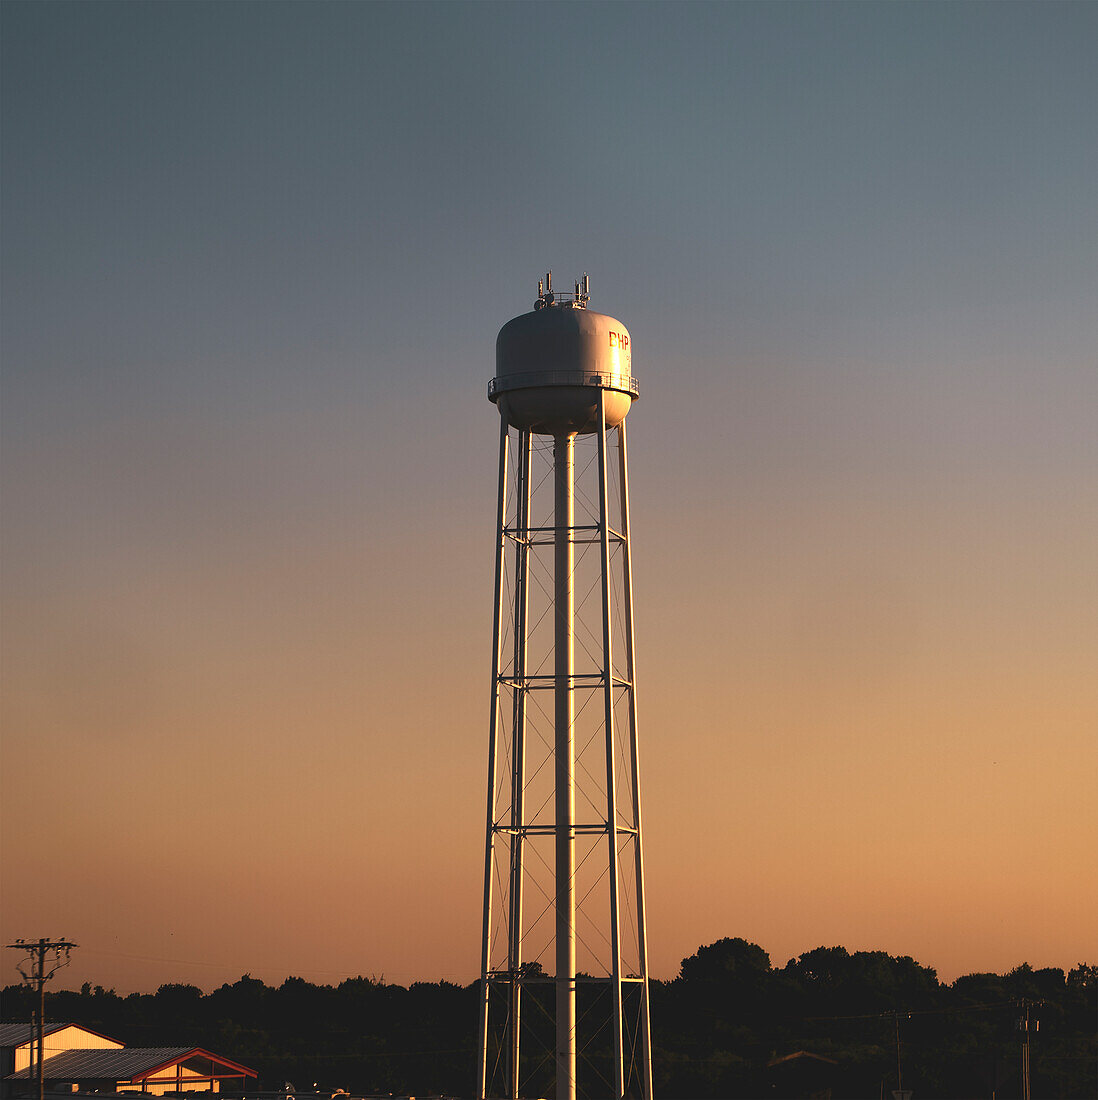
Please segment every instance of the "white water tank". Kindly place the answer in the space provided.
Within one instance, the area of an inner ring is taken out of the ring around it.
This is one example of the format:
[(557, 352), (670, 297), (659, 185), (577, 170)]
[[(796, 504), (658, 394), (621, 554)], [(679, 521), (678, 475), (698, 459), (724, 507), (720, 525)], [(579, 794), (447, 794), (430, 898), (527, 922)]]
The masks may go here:
[(604, 390), (607, 429), (622, 423), (639, 391), (631, 373), (631, 340), (627, 328), (615, 318), (588, 310), (586, 275), (582, 292), (578, 283), (575, 295), (556, 295), (550, 290), (539, 295), (533, 311), (514, 318), (502, 327), (496, 340), (496, 375), (489, 384), (488, 395), (513, 427), (539, 434), (557, 436), (588, 433), (598, 430), (598, 390)]

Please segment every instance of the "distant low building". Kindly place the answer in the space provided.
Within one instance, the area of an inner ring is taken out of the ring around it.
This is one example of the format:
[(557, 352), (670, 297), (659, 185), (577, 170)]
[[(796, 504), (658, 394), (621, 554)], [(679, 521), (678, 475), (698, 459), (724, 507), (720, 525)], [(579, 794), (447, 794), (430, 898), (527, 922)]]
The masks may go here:
[(806, 1051), (798, 1051), (787, 1055), (773, 1058), (767, 1064), (768, 1096), (785, 1100), (831, 1100), (835, 1078), (836, 1060)]
[[(257, 1071), (198, 1047), (128, 1048), (118, 1041), (73, 1024), (47, 1024), (44, 1048), (43, 1076), (49, 1091), (140, 1092), (153, 1095), (188, 1092), (219, 1092), (230, 1082), (242, 1089), (247, 1078), (257, 1078)], [(24, 1095), (36, 1080), (36, 1037), (28, 1024), (0, 1024), (0, 1066), (4, 1096)]]

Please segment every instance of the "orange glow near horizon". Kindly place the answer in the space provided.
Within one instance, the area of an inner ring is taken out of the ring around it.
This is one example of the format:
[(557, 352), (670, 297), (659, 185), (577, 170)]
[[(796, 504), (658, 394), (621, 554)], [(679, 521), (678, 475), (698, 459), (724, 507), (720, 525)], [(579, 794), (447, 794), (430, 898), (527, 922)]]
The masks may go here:
[[(483, 686), (490, 597), (489, 516), (458, 530), (444, 571), (431, 541), (416, 546), (346, 517), (344, 545), (300, 533), (293, 543), (205, 554), (201, 538), (125, 564), (126, 576), (78, 577), (8, 598), (6, 630), (23, 641), (8, 655), (6, 845), (5, 936), (62, 933), (82, 944), (61, 981), (140, 989), (182, 980), (207, 988), (247, 972), (273, 982), (292, 973), (320, 982), (365, 973), (397, 981), (475, 978), (486, 713)], [(683, 539), (684, 504), (634, 487), (640, 725), (653, 974), (668, 979), (701, 944), (735, 934), (761, 944), (776, 964), (821, 944), (910, 954), (948, 980), (966, 972), (1093, 961), (1098, 889), (1086, 869), (1096, 846), (1093, 782), (1094, 693), (1087, 651), (1088, 611), (1074, 596), (1089, 566), (1070, 530), (1053, 543), (1034, 503), (1027, 535), (996, 529), (995, 517), (832, 500), (829, 505), (727, 499), (703, 522), (713, 539)], [(632, 433), (634, 457), (651, 445), (641, 413)]]

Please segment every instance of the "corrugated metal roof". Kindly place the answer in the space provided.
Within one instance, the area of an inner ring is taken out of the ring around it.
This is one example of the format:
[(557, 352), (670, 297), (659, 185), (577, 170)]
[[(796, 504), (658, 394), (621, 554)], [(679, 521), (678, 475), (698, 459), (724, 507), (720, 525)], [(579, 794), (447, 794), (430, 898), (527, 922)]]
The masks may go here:
[[(0, 1046), (17, 1046), (36, 1038), (36, 1031), (35, 1026), (29, 1023), (1, 1022), (0, 1027)], [(46, 1022), (45, 1027), (45, 1036), (73, 1024)]]
[[(51, 1079), (100, 1078), (129, 1079), (145, 1070), (187, 1055), (194, 1048), (165, 1048), (77, 1049), (62, 1052), (46, 1059), (44, 1065), (44, 1077)], [(32, 1075), (28, 1068), (9, 1075), (8, 1079), (26, 1079)]]
[[(169, 1048), (89, 1049), (64, 1051), (44, 1061), (44, 1077), (53, 1080), (107, 1079), (119, 1081), (129, 1081), (142, 1076), (155, 1069), (170, 1067), (193, 1057), (211, 1060), (217, 1067), (257, 1076), (253, 1070), (196, 1047), (173, 1047)], [(4, 1080), (22, 1080), (31, 1077), (30, 1070), (26, 1069), (10, 1075)]]

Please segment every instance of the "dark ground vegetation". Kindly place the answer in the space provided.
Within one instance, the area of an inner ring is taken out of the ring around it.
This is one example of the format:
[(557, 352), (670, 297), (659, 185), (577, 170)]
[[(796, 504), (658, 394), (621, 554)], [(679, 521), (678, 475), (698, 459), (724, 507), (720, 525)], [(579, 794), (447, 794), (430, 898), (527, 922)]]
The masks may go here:
[[(1046, 1099), (1098, 1097), (1098, 967), (1081, 965), (1068, 972), (1019, 966), (1006, 975), (972, 974), (946, 985), (909, 957), (820, 947), (774, 969), (762, 948), (741, 939), (722, 939), (684, 960), (676, 980), (652, 983), (655, 1092), (661, 1098), (806, 1096), (830, 1087), (833, 1097), (886, 1098), (897, 1085), (897, 1016), (903, 1084), (918, 1100), (987, 1097), (1008, 1100), (1021, 1095), (1021, 1044), (1016, 1022), (1026, 1010), (1041, 1023), (1031, 1047), (1032, 1096)], [(445, 982), (400, 986), (364, 976), (319, 986), (292, 976), (275, 988), (247, 976), (207, 993), (192, 985), (165, 984), (154, 994), (120, 995), (98, 986), (47, 994), (47, 1019), (80, 1023), (135, 1046), (197, 1044), (258, 1069), (264, 1089), (279, 1089), (289, 1080), (300, 1093), (341, 1088), (356, 1093), (468, 1096), (472, 1085), (478, 990)], [(30, 1019), (31, 1000), (20, 986), (2, 990), (5, 1020)], [(773, 1066), (774, 1060), (802, 1050), (832, 1061), (802, 1058)]]

